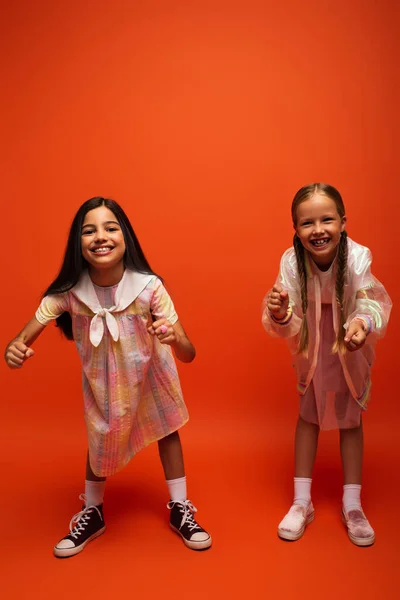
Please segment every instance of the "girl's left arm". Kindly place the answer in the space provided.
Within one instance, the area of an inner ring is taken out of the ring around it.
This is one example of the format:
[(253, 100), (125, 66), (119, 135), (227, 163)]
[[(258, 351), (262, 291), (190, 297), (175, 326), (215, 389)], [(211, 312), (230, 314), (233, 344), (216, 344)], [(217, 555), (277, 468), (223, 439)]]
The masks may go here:
[(188, 363), (193, 361), (196, 355), (196, 351), (178, 319), (173, 326), (167, 319), (163, 318), (152, 323), (148, 330), (151, 335), (156, 335), (160, 342), (160, 343), (170, 345), (173, 349), (177, 359), (183, 362)]
[(347, 329), (352, 321), (358, 319), (363, 323), (364, 329), (368, 334), (373, 332), (377, 337), (381, 337), (385, 334), (392, 306), (392, 302), (382, 283), (372, 275), (371, 271), (372, 255), (368, 248), (364, 248), (364, 252), (356, 259), (353, 269), (353, 275), (356, 292), (356, 298), (355, 309), (348, 317), (345, 327)]
[(194, 360), (196, 353), (195, 349), (179, 320), (177, 315), (171, 298), (160, 280), (156, 279), (150, 305), (151, 313), (155, 321), (148, 326), (148, 332), (157, 337), (161, 344), (166, 344), (172, 347), (178, 360), (188, 363)]

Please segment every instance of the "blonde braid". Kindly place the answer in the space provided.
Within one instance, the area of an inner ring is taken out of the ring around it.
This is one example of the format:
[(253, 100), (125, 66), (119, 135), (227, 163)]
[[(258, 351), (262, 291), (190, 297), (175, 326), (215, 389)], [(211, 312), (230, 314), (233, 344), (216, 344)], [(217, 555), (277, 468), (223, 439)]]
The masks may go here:
[(335, 290), (336, 290), (336, 298), (338, 309), (338, 331), (336, 340), (332, 348), (332, 352), (344, 354), (347, 351), (344, 343), (345, 331), (344, 326), (345, 322), (344, 307), (344, 289), (345, 277), (347, 269), (347, 259), (348, 253), (347, 234), (345, 230), (341, 234), (337, 257), (337, 270)]
[(305, 260), (305, 250), (297, 234), (294, 234), (293, 243), (295, 251), (298, 271), (300, 279), (301, 294), (303, 318), (300, 333), (298, 349), (298, 354), (302, 354), (307, 355), (309, 338), (308, 333), (308, 326), (306, 314), (308, 306), (307, 279), (307, 274)]

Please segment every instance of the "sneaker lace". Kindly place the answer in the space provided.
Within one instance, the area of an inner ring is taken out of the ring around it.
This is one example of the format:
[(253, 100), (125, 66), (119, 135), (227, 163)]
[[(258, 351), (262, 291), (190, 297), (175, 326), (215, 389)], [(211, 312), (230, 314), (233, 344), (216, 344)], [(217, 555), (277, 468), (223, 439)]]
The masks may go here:
[(168, 508), (171, 509), (177, 504), (182, 517), (180, 528), (185, 524), (188, 526), (189, 531), (193, 531), (197, 529), (201, 530), (201, 528), (196, 522), (193, 516), (196, 511), (197, 513), (197, 508), (192, 504), (190, 500), (183, 501), (170, 501), (167, 505)]
[(86, 526), (91, 517), (89, 516), (95, 509), (102, 520), (101, 513), (97, 506), (93, 505), (87, 506), (86, 503), (87, 498), (84, 494), (80, 494), (79, 499), (85, 503), (85, 507), (80, 511), (73, 516), (70, 522), (69, 527), (71, 536), (77, 539), (85, 529)]

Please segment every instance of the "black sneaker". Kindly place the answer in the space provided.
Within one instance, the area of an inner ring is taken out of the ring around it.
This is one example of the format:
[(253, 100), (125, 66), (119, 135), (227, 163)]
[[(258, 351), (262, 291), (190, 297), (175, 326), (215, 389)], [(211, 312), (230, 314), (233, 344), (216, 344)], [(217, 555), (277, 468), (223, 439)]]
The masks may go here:
[(212, 543), (211, 537), (195, 520), (193, 516), (197, 510), (188, 499), (184, 501), (170, 501), (166, 506), (171, 510), (170, 521), (170, 525), (173, 530), (181, 536), (186, 546), (194, 550), (204, 550), (210, 547)]
[[(54, 555), (60, 558), (64, 558), (72, 556), (82, 551), (89, 542), (104, 533), (105, 527), (102, 505), (96, 506), (84, 506), (81, 511), (74, 515), (70, 522), (70, 533), (61, 540), (54, 548)], [(80, 500), (86, 501), (85, 497), (82, 493), (79, 497)]]

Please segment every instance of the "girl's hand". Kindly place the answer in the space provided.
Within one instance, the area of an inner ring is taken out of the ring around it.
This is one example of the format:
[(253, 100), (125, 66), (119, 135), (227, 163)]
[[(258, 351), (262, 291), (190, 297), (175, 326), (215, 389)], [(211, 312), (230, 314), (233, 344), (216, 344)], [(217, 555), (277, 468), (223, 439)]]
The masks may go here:
[(271, 314), (277, 319), (283, 319), (287, 313), (289, 305), (289, 296), (287, 291), (283, 291), (282, 287), (278, 284), (276, 284), (269, 293), (267, 299), (267, 307)]
[(5, 359), (8, 366), (12, 369), (21, 368), (26, 360), (34, 355), (34, 350), (27, 346), (22, 342), (17, 340), (10, 343), (6, 350), (5, 355)]
[(163, 318), (156, 321), (151, 324), (148, 328), (148, 332), (152, 335), (157, 337), (161, 344), (165, 344), (172, 345), (177, 341), (177, 337), (173, 326), (168, 320)]
[(347, 349), (351, 352), (353, 352), (361, 348), (364, 344), (366, 340), (367, 336), (362, 324), (360, 321), (354, 320), (349, 324), (344, 340)]

